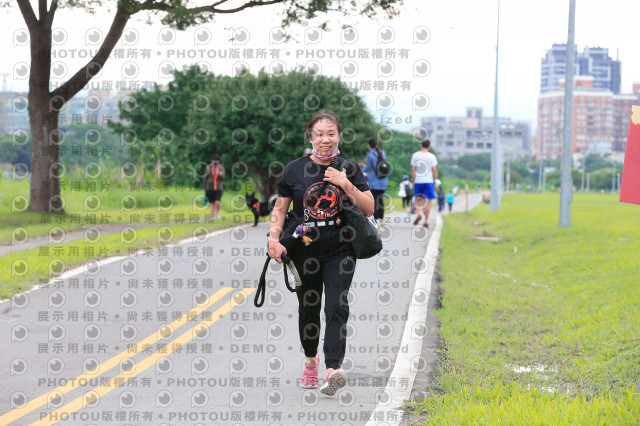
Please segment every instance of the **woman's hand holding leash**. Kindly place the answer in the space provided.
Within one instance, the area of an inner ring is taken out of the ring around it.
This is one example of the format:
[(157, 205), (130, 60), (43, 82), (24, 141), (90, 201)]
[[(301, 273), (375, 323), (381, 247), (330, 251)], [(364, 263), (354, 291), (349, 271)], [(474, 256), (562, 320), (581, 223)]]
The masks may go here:
[(282, 263), (282, 254), (287, 254), (287, 249), (277, 240), (269, 237), (269, 242), (268, 255), (270, 258), (275, 259), (278, 263)]

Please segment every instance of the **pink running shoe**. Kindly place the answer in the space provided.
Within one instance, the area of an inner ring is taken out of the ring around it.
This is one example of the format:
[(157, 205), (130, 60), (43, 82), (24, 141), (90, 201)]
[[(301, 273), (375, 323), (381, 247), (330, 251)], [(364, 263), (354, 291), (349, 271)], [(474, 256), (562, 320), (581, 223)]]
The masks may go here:
[(332, 371), (330, 374), (328, 372), (322, 387), (320, 388), (320, 392), (326, 395), (333, 396), (338, 390), (346, 385), (346, 373), (343, 369), (339, 368)]
[(320, 360), (319, 353), (316, 357), (316, 366), (309, 366), (305, 364), (305, 366), (302, 377), (301, 383), (303, 388), (309, 389), (313, 388), (317, 388), (318, 382), (318, 368)]

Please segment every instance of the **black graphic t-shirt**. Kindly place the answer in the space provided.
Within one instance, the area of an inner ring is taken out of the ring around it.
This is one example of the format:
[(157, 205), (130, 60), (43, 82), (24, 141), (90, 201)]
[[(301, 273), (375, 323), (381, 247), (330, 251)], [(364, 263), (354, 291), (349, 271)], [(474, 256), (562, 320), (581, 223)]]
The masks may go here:
[[(350, 250), (350, 244), (345, 242), (340, 233), (343, 221), (340, 211), (342, 204), (347, 198), (343, 189), (329, 182), (325, 187), (324, 174), (328, 167), (316, 163), (309, 157), (301, 157), (291, 162), (286, 166), (278, 186), (278, 195), (282, 197), (293, 197), (293, 210), (299, 215), (306, 215), (306, 223), (310, 226), (307, 235), (314, 241), (308, 246), (303, 249), (320, 254)], [(352, 184), (362, 192), (369, 191), (368, 182), (357, 164), (343, 159), (347, 177)]]

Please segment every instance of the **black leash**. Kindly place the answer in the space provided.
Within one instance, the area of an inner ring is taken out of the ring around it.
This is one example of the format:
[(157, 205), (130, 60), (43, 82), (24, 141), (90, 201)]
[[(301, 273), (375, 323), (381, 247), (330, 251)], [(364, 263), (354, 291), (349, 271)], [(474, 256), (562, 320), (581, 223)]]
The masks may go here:
[[(269, 257), (267, 257), (259, 281), (254, 300), (254, 305), (257, 307), (261, 307), (264, 303), (266, 288), (266, 274), (268, 267), (269, 263), (272, 259)], [(287, 271), (285, 265), (293, 261), (285, 254), (281, 254), (281, 258), (283, 262), (283, 269), (285, 281), (287, 288), (290, 292), (295, 292), (296, 290), (290, 286)]]

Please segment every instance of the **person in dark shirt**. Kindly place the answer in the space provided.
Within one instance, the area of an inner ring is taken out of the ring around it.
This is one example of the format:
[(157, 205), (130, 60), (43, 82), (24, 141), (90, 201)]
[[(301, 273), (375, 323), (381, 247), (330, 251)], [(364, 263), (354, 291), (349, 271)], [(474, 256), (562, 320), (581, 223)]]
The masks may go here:
[(298, 320), (300, 340), (306, 356), (305, 367), (302, 378), (302, 388), (315, 388), (318, 384), (318, 377), (321, 299), (324, 290), (326, 324), (323, 349), (327, 373), (320, 392), (333, 396), (337, 390), (346, 384), (346, 373), (340, 368), (346, 351), (346, 337), (344, 331), (349, 316), (348, 293), (355, 270), (356, 257), (348, 235), (349, 227), (343, 227), (341, 207), (347, 196), (367, 216), (373, 215), (374, 201), (366, 179), (357, 163), (346, 161), (342, 172), (331, 166), (332, 161), (339, 153), (338, 146), (341, 134), (339, 118), (330, 110), (322, 110), (312, 115), (305, 129), (305, 136), (313, 148), (312, 154), (292, 161), (286, 166), (278, 186), (278, 196), (270, 222), (269, 256), (281, 262), (281, 255), (287, 251), (279, 241), (285, 217), (292, 202), (294, 211), (303, 218), (307, 230), (304, 236), (312, 239), (309, 245), (299, 244), (295, 252), (290, 255), (303, 283), (296, 291), (299, 304), (299, 316)]
[(206, 199), (210, 204), (212, 219), (220, 219), (221, 198), (223, 193), (223, 181), (225, 173), (225, 169), (220, 162), (220, 158), (219, 154), (215, 153), (211, 157), (211, 163), (205, 171), (204, 182), (204, 187)]
[(438, 211), (441, 212), (443, 211), (445, 203), (445, 193), (442, 187), (442, 185), (439, 185), (438, 188), (437, 193), (438, 207)]

